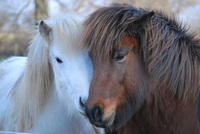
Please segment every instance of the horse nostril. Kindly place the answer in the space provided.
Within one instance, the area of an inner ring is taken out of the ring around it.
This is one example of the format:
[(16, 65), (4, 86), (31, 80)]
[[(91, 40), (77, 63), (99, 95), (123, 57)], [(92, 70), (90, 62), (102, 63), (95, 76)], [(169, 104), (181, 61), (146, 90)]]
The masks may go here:
[(95, 121), (98, 122), (102, 120), (103, 113), (103, 109), (99, 106), (96, 106), (92, 111), (93, 116)]
[(87, 116), (88, 116), (89, 119), (92, 124), (97, 124), (101, 122), (102, 120), (103, 113), (103, 109), (99, 106), (96, 106), (91, 110), (90, 111), (86, 105), (86, 111), (85, 111)]
[(98, 126), (100, 126), (102, 122), (102, 118), (104, 111), (103, 113), (103, 108), (99, 106), (95, 106), (94, 108), (90, 110), (91, 109), (88, 109), (87, 105), (86, 107), (85, 112), (91, 123), (92, 124)]

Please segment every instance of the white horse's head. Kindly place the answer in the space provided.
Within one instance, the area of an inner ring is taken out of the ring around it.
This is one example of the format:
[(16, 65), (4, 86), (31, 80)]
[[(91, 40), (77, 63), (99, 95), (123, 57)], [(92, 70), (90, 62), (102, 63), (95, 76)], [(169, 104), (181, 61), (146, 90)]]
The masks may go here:
[[(27, 58), (23, 58), (23, 68), (18, 67), (21, 73), (11, 73), (11, 77), (14, 74), (19, 74), (13, 81), (5, 84), (10, 87), (13, 82), (13, 84), (8, 95), (12, 103), (9, 103), (9, 109), (6, 109), (5, 118), (3, 124), (4, 130), (19, 131), (19, 132), (54, 133), (67, 133), (65, 132), (74, 133), (93, 133), (97, 131), (89, 122), (86, 118), (81, 115), (82, 109), (79, 104), (80, 99), (85, 100), (87, 99), (89, 92), (89, 88), (93, 72), (93, 68), (91, 60), (86, 49), (85, 51), (80, 44), (80, 37), (82, 30), (82, 19), (79, 15), (70, 13), (65, 15), (47, 19), (40, 22), (38, 27), (29, 47), (28, 55)], [(18, 71), (16, 68), (15, 67), (14, 71)], [(56, 120), (58, 123), (54, 124)], [(7, 64), (10, 64), (8, 60)]]
[[(86, 100), (88, 96), (88, 93), (93, 71), (92, 63), (87, 51), (82, 50), (80, 43), (80, 37), (82, 30), (82, 22), (83, 18), (75, 14), (71, 14), (69, 15), (64, 15), (63, 17), (55, 18), (49, 21), (47, 20), (41, 21), (39, 25), (39, 31), (45, 41), (49, 46), (49, 59), (53, 72), (54, 86), (55, 86), (59, 96), (65, 103), (70, 103), (66, 105), (74, 105), (69, 99), (75, 102), (76, 107), (79, 108), (79, 97)], [(74, 106), (70, 107), (73, 109)]]

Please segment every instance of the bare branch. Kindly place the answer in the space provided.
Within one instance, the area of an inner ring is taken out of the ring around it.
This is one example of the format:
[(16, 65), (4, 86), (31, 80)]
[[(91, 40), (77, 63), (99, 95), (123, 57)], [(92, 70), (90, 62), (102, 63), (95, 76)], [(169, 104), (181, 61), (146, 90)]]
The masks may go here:
[(87, 1), (88, 0), (82, 0), (78, 6), (78, 7), (74, 10), (78, 12), (83, 6)]
[(17, 25), (18, 24), (18, 20), (21, 15), (23, 12), (29, 5), (31, 1), (32, 0), (28, 0), (27, 2), (20, 10), (16, 15), (13, 20), (15, 20), (13, 22), (14, 24), (12, 25)]

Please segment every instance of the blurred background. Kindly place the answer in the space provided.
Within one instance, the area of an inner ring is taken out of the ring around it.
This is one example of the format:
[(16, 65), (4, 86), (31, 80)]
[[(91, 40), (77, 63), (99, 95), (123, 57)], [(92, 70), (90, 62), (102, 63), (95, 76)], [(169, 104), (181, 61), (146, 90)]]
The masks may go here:
[(41, 20), (45, 16), (54, 16), (58, 15), (62, 13), (71, 12), (71, 11), (76, 12), (86, 17), (92, 12), (97, 9), (103, 6), (109, 6), (113, 2), (118, 2), (122, 3), (125, 2), (133, 5), (136, 7), (140, 7), (144, 8), (151, 9), (161, 10), (169, 15), (175, 15), (178, 19), (182, 23), (189, 27), (190, 31), (195, 33), (200, 34), (200, 0), (0, 0), (0, 61), (5, 58), (9, 56), (19, 56), (26, 55), (26, 50), (32, 37), (36, 22), (36, 20)]

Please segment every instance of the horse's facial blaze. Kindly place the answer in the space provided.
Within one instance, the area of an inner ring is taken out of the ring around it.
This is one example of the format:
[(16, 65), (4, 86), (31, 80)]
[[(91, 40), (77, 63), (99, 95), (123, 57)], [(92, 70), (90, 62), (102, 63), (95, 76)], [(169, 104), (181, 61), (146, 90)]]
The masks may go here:
[(118, 116), (124, 116), (124, 122), (128, 121), (131, 117), (122, 114), (122, 113), (126, 114), (126, 110), (132, 112), (133, 114), (138, 106), (132, 109), (128, 109), (130, 106), (126, 105), (128, 98), (133, 98), (128, 95), (137, 96), (137, 92), (142, 93), (138, 89), (138, 83), (142, 82), (142, 79), (145, 71), (142, 65), (141, 60), (139, 56), (139, 48), (138, 43), (136, 38), (125, 36), (121, 42), (120, 49), (114, 53), (110, 59), (106, 61), (100, 60), (99, 61), (93, 60), (94, 68), (94, 72), (93, 79), (91, 84), (89, 93), (89, 97), (86, 103), (86, 113), (89, 118), (91, 123), (99, 127), (106, 127), (111, 128), (113, 124), (116, 128), (118, 124)]

